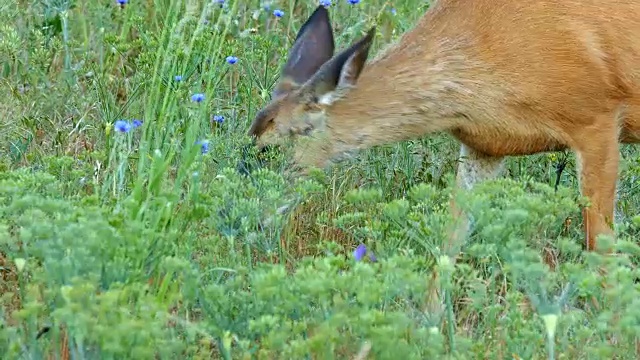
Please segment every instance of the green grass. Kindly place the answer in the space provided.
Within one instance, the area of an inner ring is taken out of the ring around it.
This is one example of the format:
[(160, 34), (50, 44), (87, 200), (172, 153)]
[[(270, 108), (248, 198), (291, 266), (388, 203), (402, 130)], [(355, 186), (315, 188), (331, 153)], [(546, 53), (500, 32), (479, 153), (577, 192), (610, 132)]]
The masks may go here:
[[(585, 252), (573, 154), (561, 153), (509, 159), (506, 178), (484, 184), (459, 200), (475, 220), (474, 230), (455, 267), (439, 260), (450, 217), (447, 209), (458, 148), (456, 141), (444, 135), (372, 149), (330, 171), (294, 181), (283, 176), (284, 160), (278, 155), (247, 177), (235, 170), (249, 141), (245, 135), (253, 116), (266, 102), (298, 28), (315, 8), (316, 2), (274, 1), (267, 10), (257, 1), (226, 1), (223, 6), (211, 1), (133, 0), (121, 7), (114, 1), (58, 0), (0, 1), (0, 155), (0, 355), (5, 359), (167, 359), (177, 357), (203, 359), (350, 359), (362, 352), (372, 359), (613, 359), (636, 359), (640, 341), (640, 288), (636, 285), (640, 227), (640, 148), (623, 146), (616, 247), (621, 255), (607, 257)], [(429, 6), (425, 0), (365, 1), (355, 5), (339, 0), (330, 9), (338, 47), (343, 48), (376, 22), (378, 30), (372, 54), (410, 28)], [(445, 312), (428, 312), (426, 300), (434, 288), (444, 290)], [(363, 242), (379, 261), (355, 261), (352, 250)], [(113, 126), (117, 120), (142, 119), (143, 124), (123, 135)], [(565, 161), (568, 165), (557, 180), (556, 166)], [(286, 13), (279, 19), (271, 13), (277, 7)], [(202, 103), (190, 99), (196, 93), (205, 94)], [(237, 64), (228, 64), (226, 56), (237, 56)], [(225, 116), (222, 124), (211, 120), (215, 115)], [(201, 142), (207, 140), (208, 152), (203, 154)], [(553, 272), (546, 263), (558, 264)]]

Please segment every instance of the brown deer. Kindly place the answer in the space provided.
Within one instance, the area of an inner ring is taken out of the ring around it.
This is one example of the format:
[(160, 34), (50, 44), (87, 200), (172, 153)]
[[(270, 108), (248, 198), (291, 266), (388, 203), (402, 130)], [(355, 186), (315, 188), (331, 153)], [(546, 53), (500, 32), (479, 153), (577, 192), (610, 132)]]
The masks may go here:
[[(590, 199), (590, 205), (583, 210), (587, 250), (596, 249), (596, 237), (601, 234), (613, 235), (613, 218), (619, 162), (619, 143), (640, 143), (640, 2), (633, 0), (437, 0), (415, 26), (368, 64), (368, 55), (375, 33), (375, 26), (362, 38), (334, 56), (334, 41), (328, 11), (320, 5), (299, 31), (270, 102), (255, 117), (249, 131), (259, 147), (284, 144), (285, 140), (293, 143), (293, 163), (304, 171), (312, 166), (323, 168), (361, 149), (422, 137), (431, 133), (447, 131), (459, 140), (463, 159), (458, 168), (457, 181), (459, 187), (469, 189), (479, 182), (499, 176), (504, 157), (572, 149), (577, 156), (581, 193)], [(469, 224), (452, 202), (452, 210), (461, 223), (454, 231), (453, 238), (463, 237)]]

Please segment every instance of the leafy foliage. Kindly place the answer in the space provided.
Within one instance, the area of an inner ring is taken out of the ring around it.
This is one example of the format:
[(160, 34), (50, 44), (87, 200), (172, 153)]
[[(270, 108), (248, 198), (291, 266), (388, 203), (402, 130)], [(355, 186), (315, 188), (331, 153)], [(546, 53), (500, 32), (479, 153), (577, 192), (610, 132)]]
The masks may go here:
[[(0, 347), (4, 359), (35, 358), (224, 358), (260, 359), (339, 358), (497, 358), (636, 359), (640, 343), (640, 290), (636, 284), (640, 228), (640, 152), (632, 146), (624, 146), (614, 257), (582, 252), (580, 199), (571, 154), (556, 153), (509, 159), (507, 176), (455, 196), (472, 221), (472, 232), (453, 263), (446, 233), (453, 223), (449, 209), (457, 144), (445, 135), (372, 149), (330, 171), (294, 181), (287, 177), (285, 153), (256, 153), (245, 135), (252, 115), (266, 102), (297, 29), (315, 7), (316, 3), (237, 1), (48, 1), (0, 3), (0, 91), (3, 120), (0, 124)], [(372, 1), (334, 1), (330, 9), (338, 46), (344, 47), (376, 21), (379, 31), (373, 51), (398, 38), (429, 7), (428, 1), (406, 0), (392, 2)], [(444, 312), (434, 312), (429, 300), (435, 288), (444, 294)]]

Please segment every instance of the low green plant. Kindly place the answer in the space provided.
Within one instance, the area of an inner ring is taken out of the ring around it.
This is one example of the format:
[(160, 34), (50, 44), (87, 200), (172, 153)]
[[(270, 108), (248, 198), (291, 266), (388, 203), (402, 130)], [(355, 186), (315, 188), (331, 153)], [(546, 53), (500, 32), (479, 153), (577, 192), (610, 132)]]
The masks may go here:
[[(305, 179), (291, 180), (285, 153), (258, 153), (246, 135), (251, 118), (267, 100), (297, 29), (318, 4), (289, 1), (65, 1), (0, 2), (0, 112), (0, 353), (3, 359), (43, 358), (84, 359), (160, 359), (180, 357), (199, 359), (294, 359), (307, 358), (446, 359), (504, 358), (523, 359), (636, 359), (640, 331), (637, 274), (640, 197), (640, 158), (637, 148), (624, 145), (619, 191), (616, 242), (603, 237), (602, 243), (615, 249), (613, 256), (583, 252), (579, 193), (571, 154), (555, 153), (507, 160), (506, 178), (485, 183), (469, 192), (451, 193), (458, 144), (444, 135), (364, 151), (355, 159)], [(334, 1), (330, 7), (338, 47), (344, 47), (374, 22), (380, 31), (372, 51), (377, 51), (409, 29), (430, 4), (416, 0), (374, 1)], [(454, 195), (473, 224), (459, 254), (451, 253), (447, 235), (453, 220), (447, 204)], [(428, 305), (435, 288), (443, 294), (444, 312), (433, 312)]]

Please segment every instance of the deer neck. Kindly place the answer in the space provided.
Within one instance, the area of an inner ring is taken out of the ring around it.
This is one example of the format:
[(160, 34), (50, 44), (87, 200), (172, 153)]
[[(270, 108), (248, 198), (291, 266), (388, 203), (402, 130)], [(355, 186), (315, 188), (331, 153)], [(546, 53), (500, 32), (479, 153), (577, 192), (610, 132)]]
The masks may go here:
[(478, 88), (478, 65), (469, 59), (460, 43), (441, 42), (433, 46), (421, 48), (410, 44), (394, 46), (377, 59), (367, 65), (356, 86), (340, 94), (335, 94), (338, 98), (327, 111), (328, 127), (336, 153), (349, 153), (374, 146), (423, 137), (427, 134), (451, 130), (468, 122), (473, 110), (468, 107)]

